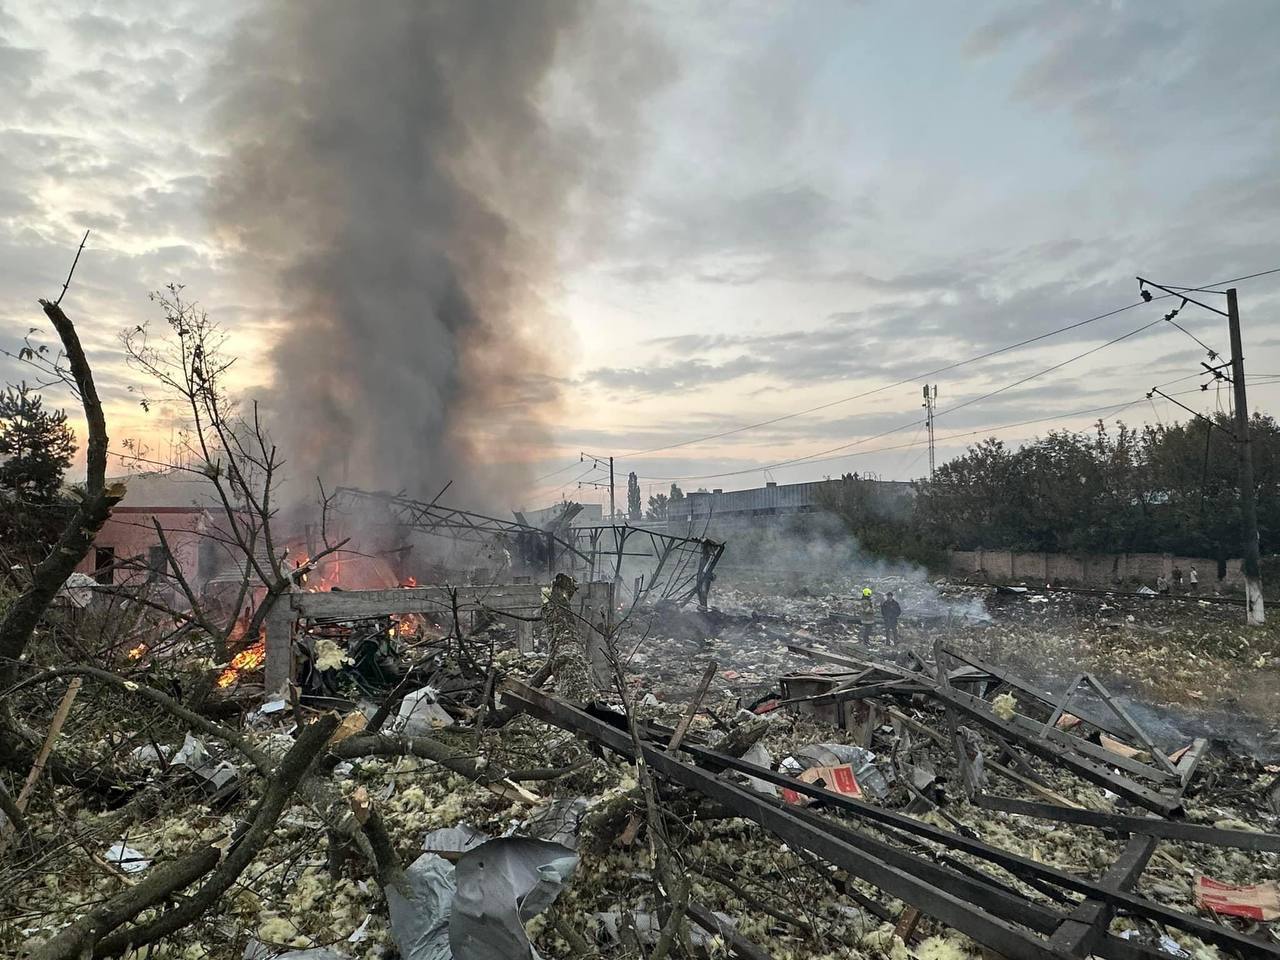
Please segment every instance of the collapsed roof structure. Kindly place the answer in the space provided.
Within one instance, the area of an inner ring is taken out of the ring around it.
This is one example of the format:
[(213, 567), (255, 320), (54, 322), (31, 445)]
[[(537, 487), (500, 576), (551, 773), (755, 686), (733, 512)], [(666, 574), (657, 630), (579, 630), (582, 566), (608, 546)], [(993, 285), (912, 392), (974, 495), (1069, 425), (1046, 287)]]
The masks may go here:
[(724, 543), (704, 537), (679, 536), (622, 523), (572, 526), (573, 506), (542, 528), (525, 523), (518, 513), (513, 521), (394, 494), (343, 487), (334, 492), (336, 509), (370, 506), (387, 512), (403, 529), (423, 536), (439, 537), (476, 544), (499, 545), (510, 554), (513, 570), (525, 574), (566, 573), (582, 582), (610, 581), (619, 585), (620, 600), (631, 603), (664, 602), (680, 606), (695, 600), (705, 609)]

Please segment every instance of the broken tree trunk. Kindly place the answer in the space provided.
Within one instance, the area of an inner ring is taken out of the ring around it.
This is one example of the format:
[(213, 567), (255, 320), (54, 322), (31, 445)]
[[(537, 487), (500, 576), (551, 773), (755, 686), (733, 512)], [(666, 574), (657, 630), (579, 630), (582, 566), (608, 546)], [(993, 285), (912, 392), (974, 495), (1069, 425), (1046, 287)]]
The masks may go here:
[(14, 601), (0, 621), (0, 690), (10, 687), (16, 677), (20, 662), (37, 624), (58, 591), (87, 552), (110, 513), (111, 508), (123, 498), (125, 490), (122, 484), (105, 485), (108, 438), (105, 419), (90, 367), (74, 326), (56, 302), (41, 300), (41, 306), (59, 334), (84, 409), (88, 429), (85, 488), (83, 497), (53, 550), (34, 570), (30, 586)]

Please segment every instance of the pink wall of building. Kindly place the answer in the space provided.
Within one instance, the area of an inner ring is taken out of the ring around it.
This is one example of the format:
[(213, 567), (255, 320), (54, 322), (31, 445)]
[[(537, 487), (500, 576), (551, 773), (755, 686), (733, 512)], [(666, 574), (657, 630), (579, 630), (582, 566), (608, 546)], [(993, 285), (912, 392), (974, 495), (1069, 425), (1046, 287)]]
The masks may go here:
[[(185, 578), (198, 592), (199, 584), (212, 572), (201, 570), (200, 538), (208, 524), (208, 512), (198, 507), (121, 507), (116, 507), (95, 540), (95, 544), (77, 567), (77, 571), (93, 575), (112, 561), (132, 560), (144, 567), (161, 557), (161, 543), (154, 526), (158, 522)], [(145, 572), (118, 567), (105, 582), (134, 583), (147, 579)], [(103, 570), (100, 577), (108, 577), (108, 571)]]

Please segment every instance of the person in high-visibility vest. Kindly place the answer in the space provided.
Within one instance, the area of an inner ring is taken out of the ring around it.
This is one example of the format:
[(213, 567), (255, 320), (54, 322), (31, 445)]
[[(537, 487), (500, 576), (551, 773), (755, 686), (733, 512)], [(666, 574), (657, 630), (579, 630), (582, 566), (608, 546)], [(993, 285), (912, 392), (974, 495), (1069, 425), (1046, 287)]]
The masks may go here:
[(861, 641), (865, 643), (869, 642), (875, 622), (874, 593), (870, 587), (864, 587), (861, 593), (861, 613), (860, 617)]

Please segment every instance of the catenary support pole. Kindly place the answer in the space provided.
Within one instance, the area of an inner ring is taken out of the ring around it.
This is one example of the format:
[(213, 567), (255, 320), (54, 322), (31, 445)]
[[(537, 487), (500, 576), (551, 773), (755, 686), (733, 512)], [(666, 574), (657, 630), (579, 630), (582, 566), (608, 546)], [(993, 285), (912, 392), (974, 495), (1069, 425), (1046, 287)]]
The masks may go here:
[(1243, 570), (1245, 582), (1247, 624), (1262, 625), (1265, 621), (1265, 615), (1260, 570), (1259, 543), (1252, 456), (1241, 331), (1236, 288), (1226, 290), (1232, 358), (1231, 362), (1235, 408), (1235, 424), (1239, 461), (1239, 479), (1243, 534)]

